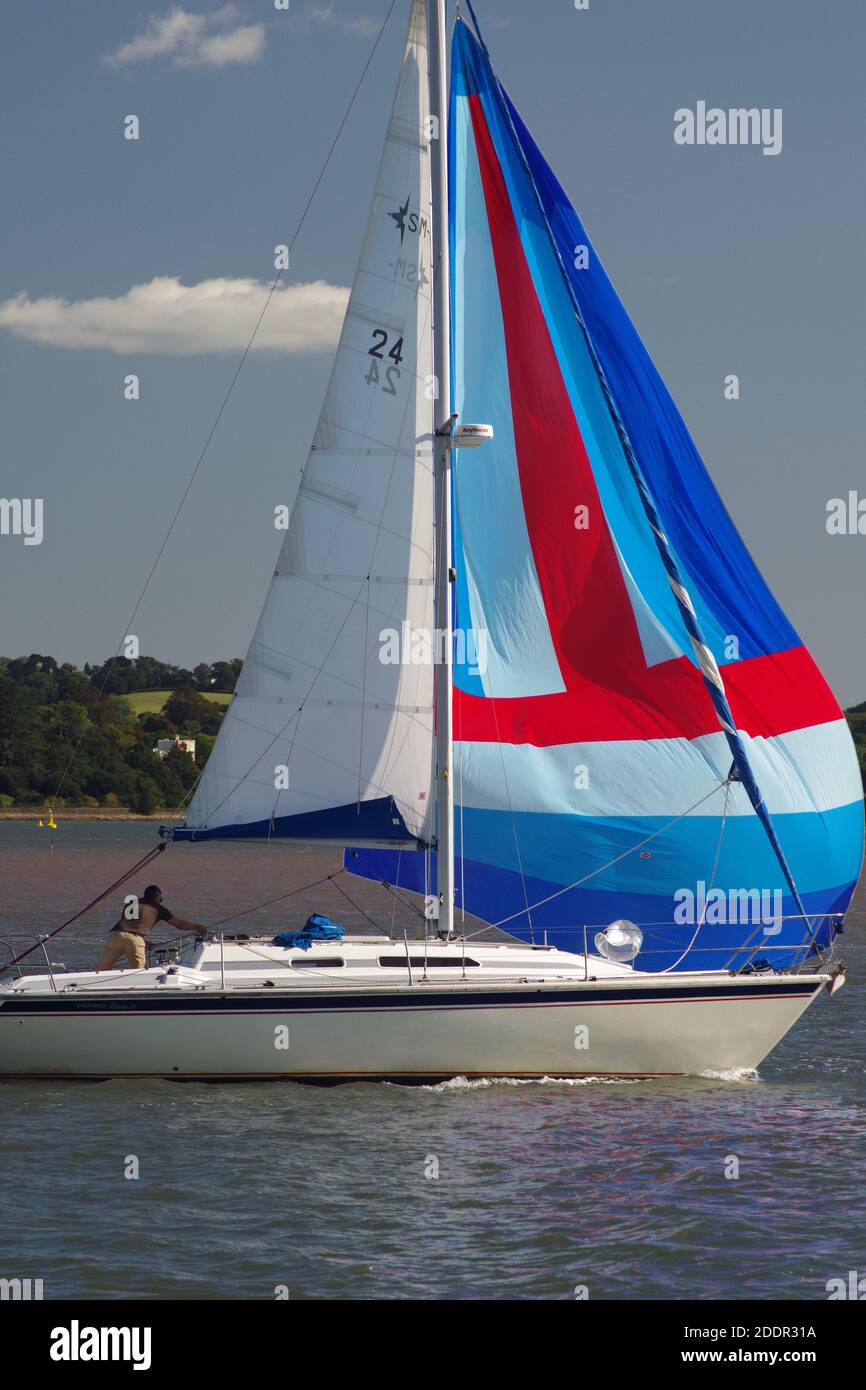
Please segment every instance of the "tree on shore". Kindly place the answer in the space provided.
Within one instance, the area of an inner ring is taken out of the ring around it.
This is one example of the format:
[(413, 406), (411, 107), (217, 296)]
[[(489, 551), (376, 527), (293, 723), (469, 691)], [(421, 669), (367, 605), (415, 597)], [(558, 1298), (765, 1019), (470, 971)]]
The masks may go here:
[[(127, 807), (148, 814), (160, 809), (172, 809), (184, 801), (207, 759), (224, 715), (224, 706), (204, 698), (202, 691), (233, 690), (242, 663), (240, 659), (198, 664), (191, 672), (144, 656), (134, 663), (125, 658), (82, 669), (35, 652), (27, 657), (0, 658), (0, 806), (54, 803)], [(127, 696), (139, 689), (170, 689), (171, 694), (162, 713), (137, 716)], [(155, 754), (157, 738), (192, 737), (196, 742), (196, 758), (174, 748), (164, 759)]]

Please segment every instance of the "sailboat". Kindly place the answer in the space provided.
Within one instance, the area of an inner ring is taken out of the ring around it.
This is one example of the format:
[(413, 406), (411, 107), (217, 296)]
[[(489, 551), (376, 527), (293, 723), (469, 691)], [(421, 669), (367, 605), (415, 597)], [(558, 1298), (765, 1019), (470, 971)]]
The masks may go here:
[[(398, 83), (359, 261), (326, 395), (288, 530), (231, 704), (175, 845), (235, 839), (338, 845), (350, 872), (422, 895), (427, 925), (423, 941), (324, 931), (199, 940), (141, 970), (20, 974), (0, 989), (0, 1075), (433, 1080), (462, 1076), (651, 1076), (755, 1069), (816, 998), (845, 981), (833, 948), (863, 860), (864, 821), (859, 766), (843, 715), (819, 670), (766, 586), (721, 502), (676, 407), (610, 282), (588, 234), (497, 77), (471, 3), (448, 35), (444, 0), (413, 0)], [(507, 935), (495, 944), (466, 932), (467, 913)]]

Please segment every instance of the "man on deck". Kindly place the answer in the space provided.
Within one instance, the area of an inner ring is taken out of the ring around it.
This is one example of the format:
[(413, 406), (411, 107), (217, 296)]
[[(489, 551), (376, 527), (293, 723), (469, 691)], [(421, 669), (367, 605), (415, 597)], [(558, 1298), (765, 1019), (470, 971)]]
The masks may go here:
[(140, 969), (145, 968), (145, 940), (158, 921), (165, 921), (181, 932), (193, 932), (199, 935), (205, 934), (206, 928), (177, 917), (163, 904), (161, 889), (155, 885), (149, 885), (137, 903), (135, 915), (130, 918), (124, 914), (111, 929), (103, 954), (97, 966), (97, 972), (115, 969), (120, 959), (124, 957), (133, 968)]

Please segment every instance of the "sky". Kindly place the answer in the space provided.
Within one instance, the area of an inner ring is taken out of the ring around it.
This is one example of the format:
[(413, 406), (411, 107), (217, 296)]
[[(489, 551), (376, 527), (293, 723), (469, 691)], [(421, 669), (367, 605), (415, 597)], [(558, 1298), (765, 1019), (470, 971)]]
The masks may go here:
[[(274, 245), (290, 241), (391, 0), (291, 0), (287, 13), (268, 0), (150, 5), (147, 0), (56, 0), (44, 5), (5, 5), (0, 23), (0, 497), (44, 499), (42, 544), (0, 534), (0, 656), (40, 652), (78, 663), (105, 660), (132, 630), (144, 652), (184, 666), (245, 654), (279, 549), (273, 507), (292, 502), (322, 401), (345, 298), (360, 246), (405, 32), (408, 0), (398, 0), (295, 248), (132, 627), (127, 623), (274, 279)], [(845, 705), (866, 699), (866, 533), (827, 534), (829, 499), (866, 496), (862, 435), (864, 334), (862, 73), (866, 24), (861, 0), (591, 0), (583, 12), (569, 0), (477, 0), (497, 73), (587, 225), (599, 254), (685, 417), (718, 489), (770, 586)], [(769, 157), (758, 147), (677, 145), (674, 112), (697, 105), (782, 109), (782, 151)], [(124, 399), (125, 378), (138, 375), (140, 399)], [(725, 400), (727, 375), (739, 376), (740, 399)], [(139, 139), (123, 138), (127, 116), (138, 116)]]

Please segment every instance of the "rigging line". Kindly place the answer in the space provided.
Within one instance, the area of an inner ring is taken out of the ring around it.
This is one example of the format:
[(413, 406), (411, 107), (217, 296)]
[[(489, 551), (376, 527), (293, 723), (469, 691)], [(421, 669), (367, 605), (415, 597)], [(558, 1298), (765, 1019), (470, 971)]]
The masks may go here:
[(345, 112), (333, 140), (323, 165), (289, 246), (289, 251), (293, 248), (328, 166), (339, 139), (367, 73), (395, 6), (397, 0), (392, 0), (360, 75)]
[[(533, 904), (534, 910), (572, 890), (613, 866), (655, 839), (683, 819), (716, 794), (727, 783), (720, 781), (713, 789), (686, 810), (649, 835), (614, 858), (585, 875)], [(498, 927), (521, 916), (521, 911), (487, 925)], [(472, 935), (479, 935), (478, 931)]]
[(341, 869), (335, 874), (329, 875), (314, 882), (289, 891), (277, 897), (262, 902), (250, 908), (245, 909), (219, 920), (207, 927), (209, 932), (226, 923), (230, 922), (297, 895), (311, 890), (332, 881), (346, 870)]
[[(791, 920), (805, 921), (807, 930), (805, 940), (799, 945), (772, 947), (767, 946), (765, 929), (768, 924), (760, 921), (742, 946), (735, 949), (726, 964), (726, 968), (731, 968), (735, 956), (748, 950), (749, 954), (741, 966), (737, 966), (737, 973), (743, 973), (750, 964), (759, 949), (789, 949), (804, 954), (794, 963), (798, 966), (802, 965), (814, 951), (814, 944), (818, 933), (825, 921), (837, 917), (844, 919), (845, 914), (824, 913), (816, 915), (813, 920), (801, 913), (778, 916), (773, 918), (773, 923)], [(765, 933), (763, 942), (759, 937), (759, 932)]]
[[(392, 938), (395, 928), (397, 899), (394, 899), (392, 903), (392, 912), (391, 925), (389, 934)], [(397, 850), (397, 877), (399, 881), (403, 850)]]
[(127, 871), (77, 913), (16, 957), (3, 967), (4, 971), (24, 959), (81, 917), (110, 893), (166, 848), (166, 844), (162, 843), (152, 849)]
[(192, 797), (198, 786), (204, 773), (205, 763), (199, 770), (194, 782), (190, 786), (176, 805), (174, 809), (175, 813), (179, 811), (188, 800)]
[[(644, 930), (659, 929), (653, 933), (667, 943), (662, 947), (644, 949), (659, 951), (669, 949), (671, 935), (682, 930), (681, 926), (668, 920), (648, 921), (642, 919), (634, 923)], [(548, 933), (565, 932), (572, 932), (578, 929), (578, 924), (573, 922), (569, 924), (555, 925), (544, 928)], [(580, 923), (581, 927), (585, 925), (588, 931), (602, 930), (611, 924), (609, 920), (604, 922)], [(716, 952), (726, 947), (712, 946), (694, 948), (695, 952)], [(779, 921), (802, 920), (801, 914), (790, 914), (780, 916)], [(748, 944), (735, 948), (734, 954), (740, 954), (751, 949)], [(780, 950), (801, 949), (782, 945), (775, 947), (765, 947), (769, 950)], [(834, 917), (843, 918), (844, 914), (839, 913), (833, 914), (822, 914), (827, 919)], [(488, 924), (488, 928), (492, 928), (493, 924)], [(723, 968), (728, 969), (729, 964)]]
[[(282, 278), (281, 268), (269, 289), (261, 312), (220, 405), (217, 414), (196, 462), (125, 628), (127, 635), (130, 630), (200, 469), (274, 294)], [(289, 243), (289, 252), (293, 249), (329, 165), (337, 144), (348, 119), (396, 3), (392, 0), (360, 75), (309, 197)], [(54, 799), (59, 796), (88, 727), (81, 731), (59, 781)], [(120, 651), (121, 642), (112, 657), (98, 693), (94, 709), (101, 699)]]
[[(814, 927), (810, 934), (807, 933), (807, 937), (802, 946), (802, 955), (794, 963), (798, 969), (805, 964), (811, 954), (822, 955), (821, 948), (816, 945), (818, 934), (827, 918), (827, 914), (814, 918)], [(829, 950), (833, 953), (836, 943), (836, 936), (829, 941)], [(807, 920), (807, 927), (813, 925)]]
[(428, 920), (424, 912), (419, 909), (413, 902), (402, 897), (393, 886), (382, 880), (381, 884), (410, 914), (418, 917), (421, 921), (425, 923), (425, 932)]
[[(334, 880), (333, 885), (337, 890), (346, 900), (354, 910), (362, 916), (378, 932), (382, 931), (381, 925), (372, 918), (355, 902), (341, 885)], [(345, 870), (340, 871), (345, 873)]]

